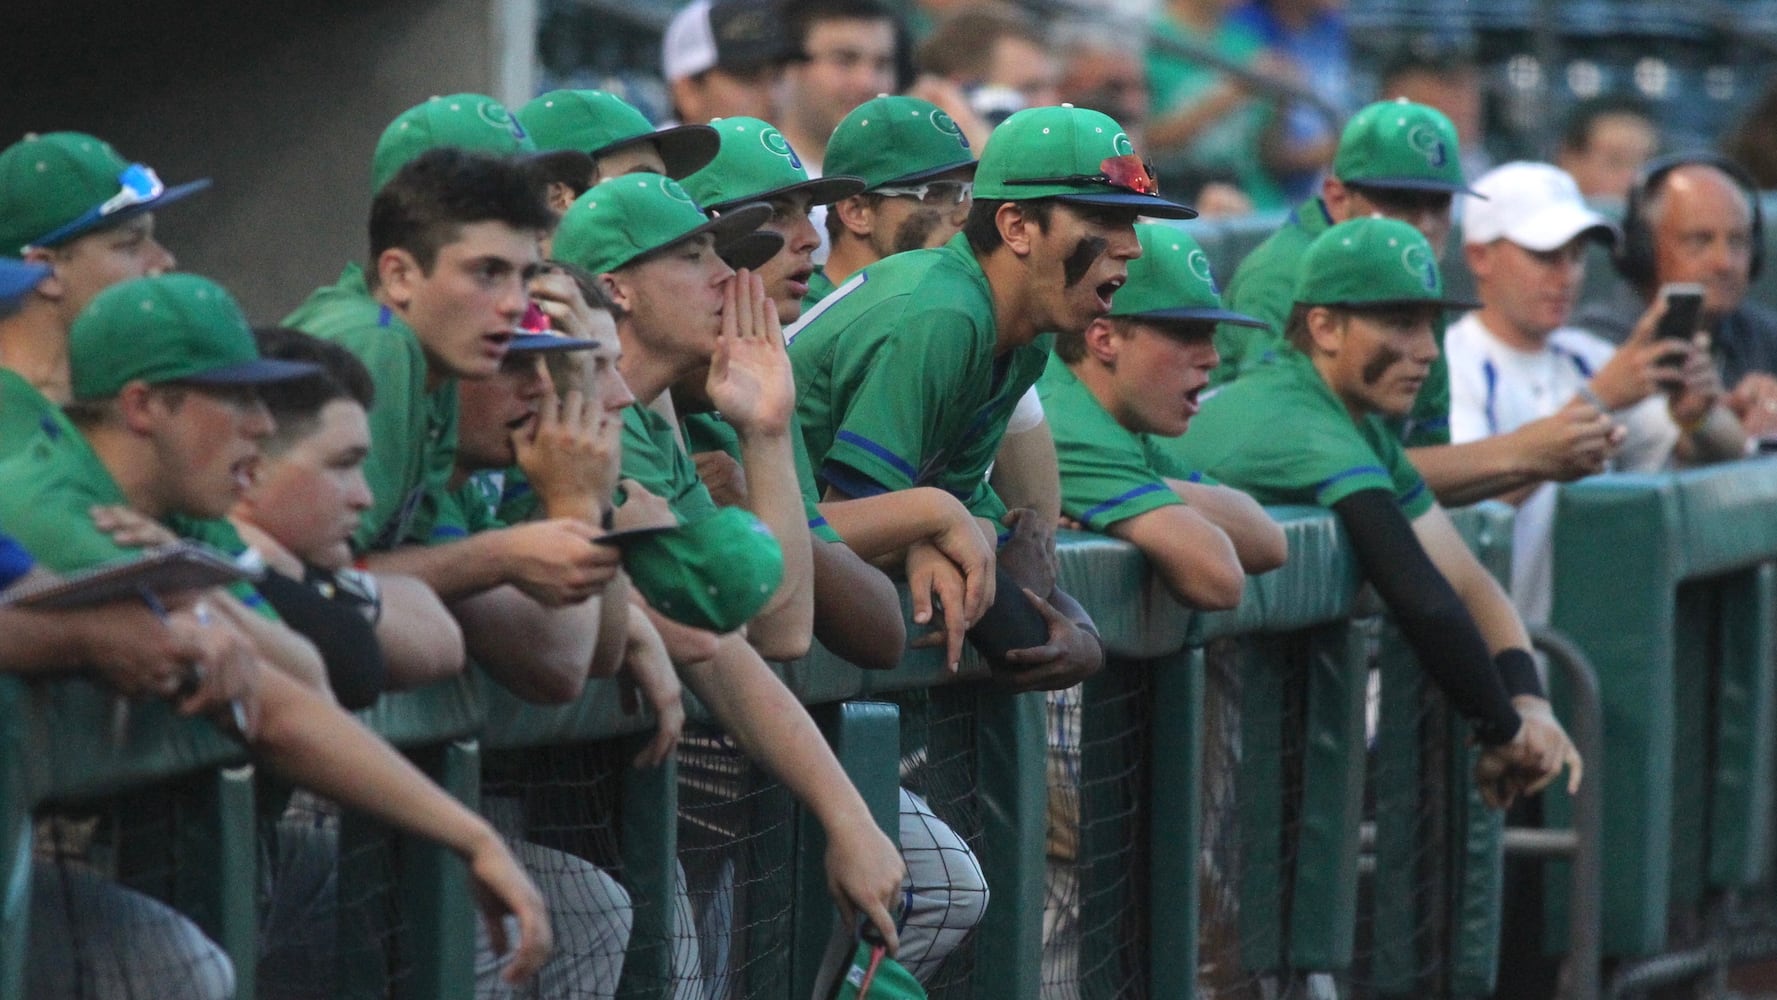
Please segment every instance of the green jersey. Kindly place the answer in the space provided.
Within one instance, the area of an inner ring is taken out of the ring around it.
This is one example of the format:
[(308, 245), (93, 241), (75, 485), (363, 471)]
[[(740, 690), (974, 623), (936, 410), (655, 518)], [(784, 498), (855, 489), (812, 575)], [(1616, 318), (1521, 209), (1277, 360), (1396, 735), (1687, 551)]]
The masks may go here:
[[(739, 462), (741, 458), (738, 433), (718, 412), (688, 414), (679, 421), (687, 449), (691, 453), (709, 451), (723, 451)], [(808, 525), (814, 537), (823, 542), (843, 542), (818, 509), (818, 486), (800, 429), (791, 436), (799, 488), (803, 498)]]
[(1408, 458), (1398, 437), (1374, 414), (1355, 422), (1307, 358), (1292, 349), (1206, 399), (1188, 434), (1163, 442), (1175, 461), (1201, 470), (1223, 483), (1245, 491), (1264, 504), (1310, 504), (1328, 507), (1359, 491), (1378, 488), (1389, 490), (1410, 521), (1430, 510), (1435, 500)]
[(456, 489), (447, 491), (439, 500), (430, 527), (428, 544), (439, 544), (458, 540), (483, 531), (507, 526), (498, 515), (502, 496), (502, 477), (499, 472), (487, 471), (473, 474)]
[[(1299, 259), (1309, 244), (1334, 224), (1322, 200), (1317, 197), (1299, 206), (1278, 231), (1254, 248), (1238, 266), (1223, 295), (1228, 308), (1266, 321), (1270, 330), (1236, 327), (1225, 324), (1219, 326), (1214, 341), (1222, 360), (1211, 376), (1212, 388), (1234, 380), (1293, 349), (1282, 336), (1293, 306)], [(1433, 324), (1440, 351), (1407, 418), (1386, 420), (1408, 448), (1449, 444), (1450, 387), (1448, 366), (1442, 352), (1445, 322), (1441, 315)]]
[(1044, 368), (1053, 337), (1047, 334), (1026, 345), (996, 354), (997, 329), (989, 284), (963, 234), (942, 247), (890, 256), (859, 271), (791, 328), (789, 354), (795, 371), (799, 422), (820, 479), (850, 496), (866, 496), (918, 486), (936, 486), (958, 497), (973, 514), (999, 523), (1007, 509), (984, 479), (1014, 408)]
[(836, 286), (826, 275), (823, 267), (817, 266), (809, 278), (807, 284), (808, 290), (802, 301), (802, 307), (804, 311), (811, 309), (834, 291)]
[[(121, 488), (82, 435), (59, 424), (46, 424), (26, 446), (12, 450), (0, 464), (0, 531), (10, 534), (46, 568), (65, 574), (140, 554), (141, 549), (122, 547), (92, 522), (91, 507), (129, 504)], [(179, 535), (219, 546), (232, 556), (245, 548), (228, 522), (176, 517), (166, 518), (165, 525)], [(248, 583), (231, 584), (229, 591), (260, 614), (274, 621), (278, 616)], [(232, 537), (235, 546), (225, 544)]]
[(54, 425), (57, 431), (69, 434), (77, 432), (59, 407), (19, 374), (9, 369), (0, 368), (0, 459), (27, 447), (48, 425)]
[(361, 358), (374, 379), (377, 405), (369, 412), (372, 446), (363, 469), (374, 495), (374, 505), (365, 512), (353, 541), (357, 550), (386, 549), (409, 543), (425, 543), (431, 538), (431, 524), (453, 472), (457, 432), (456, 379), (447, 377), (436, 389), (427, 389), (427, 361), (415, 332), (371, 296), (358, 265), (348, 265), (336, 284), (318, 289), (283, 323), (340, 344)]
[(671, 422), (639, 403), (624, 410), (621, 470), (623, 476), (634, 480), (667, 502), (682, 523), (697, 521), (714, 514), (718, 508), (697, 473), (694, 463), (679, 443)]
[(1063, 512), (1090, 530), (1104, 531), (1116, 523), (1159, 508), (1183, 503), (1167, 480), (1204, 481), (1201, 472), (1182, 465), (1158, 437), (1129, 430), (1118, 423), (1064, 361), (1053, 355), (1037, 386), (1054, 439), (1059, 468)]

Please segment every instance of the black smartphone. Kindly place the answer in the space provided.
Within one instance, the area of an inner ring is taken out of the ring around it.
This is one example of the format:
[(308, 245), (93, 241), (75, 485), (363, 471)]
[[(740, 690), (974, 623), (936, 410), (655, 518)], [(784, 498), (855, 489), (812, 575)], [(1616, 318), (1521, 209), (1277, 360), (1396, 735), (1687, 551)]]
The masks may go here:
[(1660, 289), (1660, 295), (1666, 304), (1666, 309), (1659, 322), (1656, 332), (1656, 338), (1691, 341), (1699, 327), (1704, 297), (1703, 286), (1697, 283), (1667, 283)]

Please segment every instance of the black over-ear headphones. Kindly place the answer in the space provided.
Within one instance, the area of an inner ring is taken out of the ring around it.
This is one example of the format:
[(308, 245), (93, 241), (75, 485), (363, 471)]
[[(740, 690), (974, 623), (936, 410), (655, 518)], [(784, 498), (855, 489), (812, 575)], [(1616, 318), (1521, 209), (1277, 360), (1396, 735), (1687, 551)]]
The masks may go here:
[(1666, 176), (1679, 167), (1690, 165), (1706, 165), (1718, 169), (1731, 178), (1743, 191), (1751, 208), (1751, 243), (1750, 278), (1756, 278), (1761, 270), (1764, 255), (1763, 220), (1758, 186), (1749, 173), (1732, 159), (1710, 151), (1699, 151), (1656, 158), (1645, 165), (1627, 193), (1622, 228), (1622, 238), (1613, 259), (1616, 269), (1632, 286), (1643, 291), (1651, 290), (1655, 282), (1655, 253), (1652, 226), (1646, 217), (1647, 201), (1656, 195)]

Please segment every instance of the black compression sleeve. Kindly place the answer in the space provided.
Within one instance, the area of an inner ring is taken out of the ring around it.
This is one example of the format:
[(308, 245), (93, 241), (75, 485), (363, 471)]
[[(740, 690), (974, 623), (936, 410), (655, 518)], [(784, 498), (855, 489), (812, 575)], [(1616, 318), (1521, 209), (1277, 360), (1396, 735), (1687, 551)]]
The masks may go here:
[(1451, 585), (1430, 559), (1390, 493), (1378, 488), (1358, 492), (1332, 505), (1349, 536), (1363, 572), (1385, 602), (1418, 659), (1460, 713), (1472, 722), (1481, 743), (1494, 746), (1511, 741), (1521, 723), (1474, 621)]
[(325, 597), (306, 584), (269, 571), (255, 586), (289, 627), (313, 642), (322, 658), (335, 696), (341, 706), (353, 711), (373, 704), (383, 689), (386, 681), (386, 666), (372, 626), (357, 607)]

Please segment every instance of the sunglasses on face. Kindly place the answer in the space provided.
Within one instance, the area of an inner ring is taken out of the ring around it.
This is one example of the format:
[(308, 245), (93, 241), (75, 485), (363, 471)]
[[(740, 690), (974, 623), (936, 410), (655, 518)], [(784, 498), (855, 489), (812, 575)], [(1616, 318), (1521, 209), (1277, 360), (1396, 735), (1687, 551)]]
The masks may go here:
[(1106, 184), (1149, 196), (1158, 196), (1159, 184), (1147, 163), (1134, 154), (1106, 158), (1100, 164), (1098, 174), (1077, 174), (1052, 177), (1007, 179), (1007, 185), (1069, 185)]
[(942, 208), (960, 205), (972, 199), (973, 181), (946, 181), (933, 181), (917, 185), (889, 186), (879, 187), (870, 192), (887, 197), (905, 197), (917, 199), (927, 207)]

